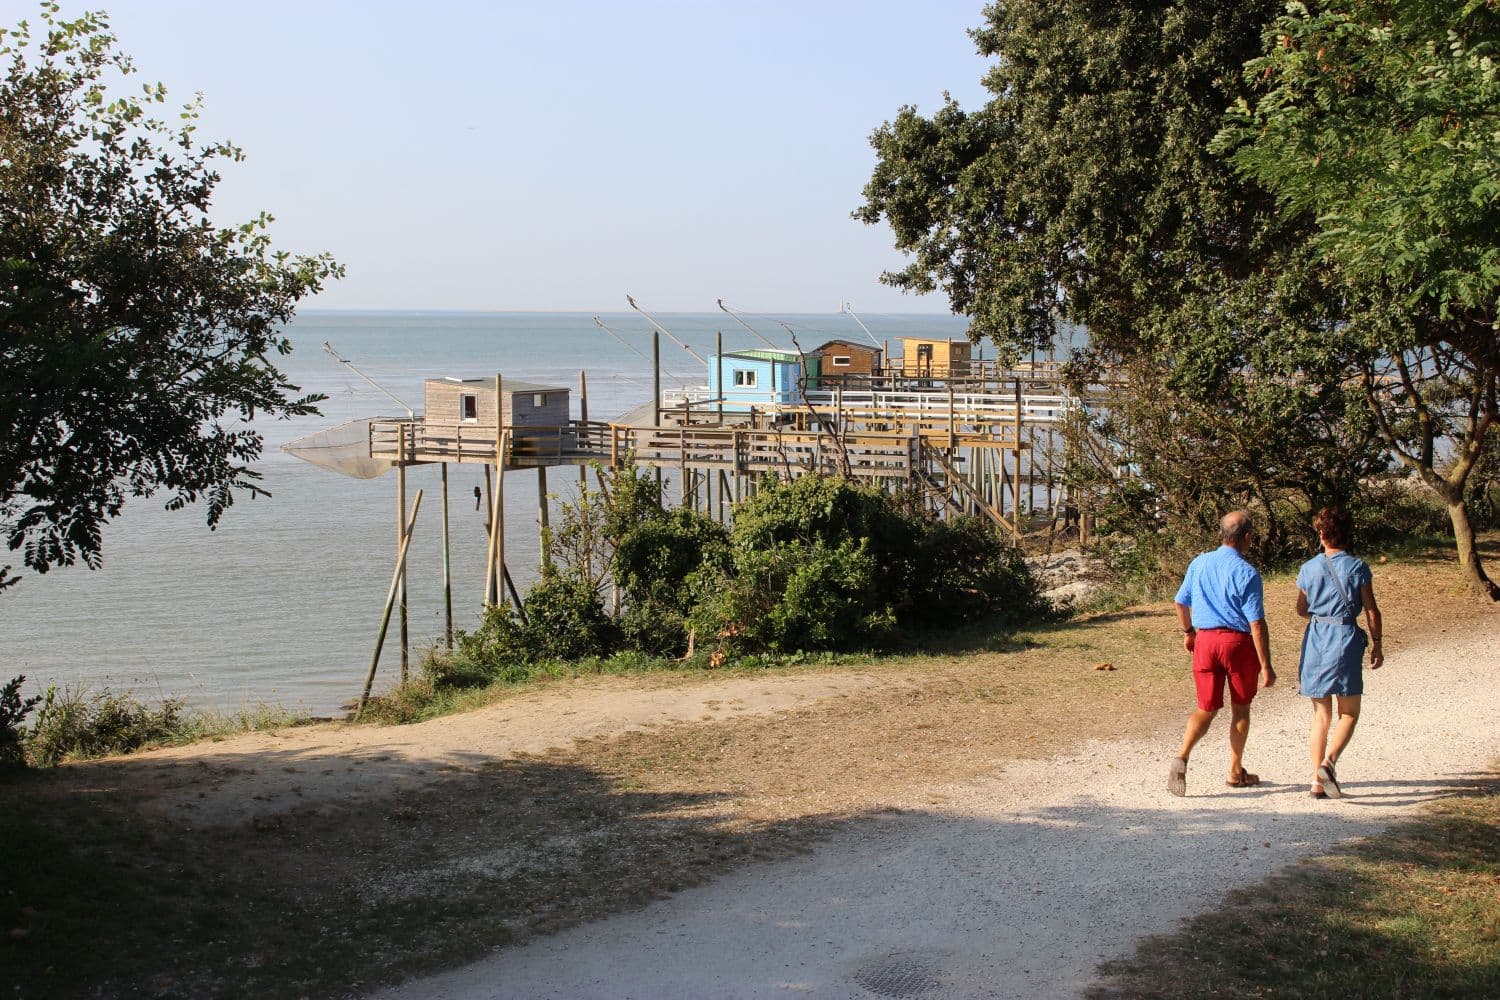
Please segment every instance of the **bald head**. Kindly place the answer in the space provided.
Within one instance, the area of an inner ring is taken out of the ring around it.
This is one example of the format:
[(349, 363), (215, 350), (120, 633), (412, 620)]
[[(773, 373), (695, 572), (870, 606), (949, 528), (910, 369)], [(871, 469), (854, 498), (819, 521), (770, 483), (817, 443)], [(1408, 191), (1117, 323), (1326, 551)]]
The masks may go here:
[(1242, 547), (1248, 539), (1253, 527), (1253, 523), (1249, 514), (1243, 510), (1237, 510), (1224, 515), (1220, 522), (1221, 532), (1221, 537), (1223, 544), (1238, 548)]

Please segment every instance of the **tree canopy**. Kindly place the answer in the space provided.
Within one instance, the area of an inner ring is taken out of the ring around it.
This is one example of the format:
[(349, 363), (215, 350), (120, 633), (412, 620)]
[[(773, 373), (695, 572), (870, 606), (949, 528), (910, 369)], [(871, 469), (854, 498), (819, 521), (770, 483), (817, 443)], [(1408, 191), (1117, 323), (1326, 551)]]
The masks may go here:
[[(1135, 373), (1153, 415), (1124, 423), (1141, 431), (1176, 413), (1174, 451), (1185, 456), (1182, 511), (1197, 510), (1205, 528), (1216, 520), (1213, 506), (1290, 499), (1304, 507), (1326, 489), (1329, 469), (1343, 469), (1339, 491), (1369, 466), (1367, 440), (1343, 427), (1348, 394), (1324, 381), (1292, 376), (1324, 364), (1319, 337), (1326, 323), (1325, 276), (1306, 247), (1307, 220), (1278, 214), (1273, 197), (1207, 148), (1222, 126), (1225, 107), (1249, 93), (1241, 67), (1260, 52), (1262, 30), (1279, 5), (1269, 2), (1210, 5), (1179, 0), (1102, 4), (1079, 0), (1023, 0), (988, 6), (974, 37), (981, 52), (996, 59), (983, 82), (992, 96), (982, 108), (966, 112), (950, 99), (929, 119), (909, 106), (872, 135), (878, 159), (857, 218), (887, 222), (912, 262), (884, 280), (911, 291), (945, 290), (955, 311), (971, 316), (971, 334), (994, 339), (1003, 354), (1048, 346), (1061, 321), (1087, 327), (1091, 360)], [(1286, 440), (1288, 428), (1311, 461), (1266, 467), (1263, 441)], [(1126, 448), (1144, 454), (1155, 444), (1141, 439)], [(1238, 469), (1230, 481), (1214, 480), (1215, 470)], [(1219, 419), (1203, 423), (1187, 415), (1212, 411)], [(1225, 425), (1240, 430), (1232, 439), (1219, 433)]]
[[(856, 218), (887, 223), (911, 262), (883, 279), (913, 292), (941, 289), (978, 335), (1013, 353), (1048, 345), (1059, 322), (1088, 328), (1087, 361), (1113, 364), (1144, 394), (1127, 430), (1172, 429), (1186, 509), (1245, 500), (1267, 509), (1343, 499), (1380, 461), (1375, 444), (1418, 469), (1449, 506), (1465, 567), (1481, 576), (1462, 504), (1464, 464), (1479, 453), (1495, 393), (1483, 374), (1494, 355), (1494, 173), (1493, 5), (1479, 2), (1329, 3), (1315, 9), (1260, 0), (1221, 5), (1165, 0), (1102, 4), (1081, 0), (991, 3), (973, 36), (981, 53), (996, 60), (984, 79), (991, 99), (971, 112), (948, 100), (929, 118), (907, 106), (871, 136), (878, 159)], [(1310, 40), (1332, 25), (1342, 32), (1335, 43)], [(1246, 131), (1226, 138), (1219, 133), (1237, 119)], [(1270, 441), (1285, 442), (1291, 453), (1266, 453)], [(1443, 468), (1446, 440), (1459, 464)], [(1123, 446), (1145, 452), (1154, 442), (1138, 439)], [(1212, 480), (1225, 469), (1238, 470), (1230, 483)]]
[[(45, 3), (38, 23), (0, 31), (0, 222), (0, 532), (29, 568), (39, 572), (77, 561), (99, 566), (102, 524), (120, 513), (127, 499), (165, 492), (172, 510), (204, 499), (208, 524), (213, 527), (239, 494), (264, 493), (253, 465), (263, 440), (247, 421), (312, 413), (319, 397), (299, 396), (272, 359), (291, 350), (282, 330), (298, 301), (341, 272), (328, 256), (293, 256), (271, 248), (267, 214), (238, 226), (218, 227), (209, 216), (220, 163), (242, 159), (231, 143), (198, 141), (196, 101), (169, 122), (157, 116), (168, 98), (159, 83), (122, 93), (134, 71), (100, 13), (60, 20), (56, 4)], [(14, 581), (7, 566), (0, 569), (0, 586)]]
[(1500, 597), (1481, 567), (1466, 507), (1466, 486), (1500, 420), (1500, 311), (1500, 66), (1500, 6), (1480, 0), (1339, 0), (1318, 4), (1292, 3), (1264, 32), (1264, 54), (1247, 65), (1245, 76), (1256, 93), (1238, 101), (1215, 148), (1229, 152), (1242, 175), (1272, 191), (1287, 214), (1317, 219), (1309, 243), (1344, 288), (1339, 321), (1326, 337), (1329, 352), (1359, 377), (1382, 437), (1394, 456), (1417, 472), (1447, 504), (1461, 560), (1475, 588)]

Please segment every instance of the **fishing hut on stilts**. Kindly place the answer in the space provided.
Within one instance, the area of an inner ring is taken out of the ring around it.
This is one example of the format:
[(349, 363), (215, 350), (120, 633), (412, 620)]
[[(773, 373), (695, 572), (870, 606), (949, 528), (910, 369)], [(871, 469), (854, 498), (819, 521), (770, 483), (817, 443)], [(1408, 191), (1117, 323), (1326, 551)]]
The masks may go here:
[[(888, 344), (829, 341), (811, 352), (774, 347), (726, 352), (719, 333), (715, 352), (705, 358), (648, 316), (652, 329), (652, 401), (613, 422), (589, 419), (586, 372), (579, 372), (578, 417), (573, 416), (570, 389), (494, 376), (426, 379), (423, 414), (357, 421), (292, 442), (285, 451), (360, 479), (396, 471), (396, 561), (359, 707), (367, 703), (392, 618), (398, 621), (402, 682), (408, 679), (410, 647), (405, 585), (407, 556), (423, 493), (407, 497), (407, 469), (434, 464), (440, 466), (444, 639), (451, 649), (453, 626), (448, 480), (449, 464), (483, 466), (486, 552), (483, 606), (512, 602), (523, 615), (521, 596), (508, 568), (505, 496), (517, 473), (535, 470), (540, 564), (549, 565), (549, 469), (575, 466), (584, 485), (590, 464), (617, 470), (628, 463), (675, 477), (680, 503), (724, 523), (767, 475), (787, 480), (808, 474), (842, 475), (910, 498), (938, 516), (977, 515), (1020, 540), (1025, 514), (1044, 505), (1055, 516), (1063, 497), (1055, 478), (1056, 438), (1074, 400), (1052, 361), (1007, 365), (973, 356), (970, 343), (909, 337), (894, 358)], [(662, 391), (661, 338), (665, 334), (704, 365), (705, 384)]]

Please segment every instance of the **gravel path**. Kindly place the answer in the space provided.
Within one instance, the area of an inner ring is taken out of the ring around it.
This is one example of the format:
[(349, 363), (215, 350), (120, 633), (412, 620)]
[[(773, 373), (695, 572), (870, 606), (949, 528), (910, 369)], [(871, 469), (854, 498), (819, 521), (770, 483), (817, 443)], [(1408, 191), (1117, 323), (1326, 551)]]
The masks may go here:
[(1258, 881), (1276, 869), (1346, 839), (1373, 835), (1448, 790), (1463, 786), (1500, 759), (1500, 621), (1490, 618), (1466, 634), (1411, 646), (1367, 681), (1366, 714), (1340, 769), (1347, 798), (1318, 802), (1306, 796), (1306, 702), (1293, 696), (1291, 678), (1257, 702), (1246, 763), (1266, 780), (1257, 790), (1226, 789), (1225, 719), (1219, 719), (1194, 756), (1185, 800), (1164, 792), (1166, 761), (1176, 746), (1176, 733), (1154, 741), (1100, 741), (1067, 758), (1016, 763), (987, 779), (956, 787), (915, 789), (908, 807), (852, 823), (804, 857), (749, 868), (665, 900), (497, 954), (486, 961), (382, 993), (381, 998), (747, 998), (807, 995), (832, 998), (1076, 997), (1099, 962), (1129, 953), (1139, 935), (1171, 931), (1179, 919), (1215, 906), (1224, 891)]

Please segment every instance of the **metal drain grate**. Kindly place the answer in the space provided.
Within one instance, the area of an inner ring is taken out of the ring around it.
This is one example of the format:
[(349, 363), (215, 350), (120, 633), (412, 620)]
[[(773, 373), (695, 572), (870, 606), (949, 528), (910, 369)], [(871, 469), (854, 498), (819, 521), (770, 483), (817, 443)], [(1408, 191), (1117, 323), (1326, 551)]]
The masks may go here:
[(936, 991), (941, 985), (938, 965), (930, 957), (908, 954), (895, 954), (877, 960), (856, 971), (852, 978), (860, 987), (877, 996), (899, 1000), (924, 997)]

